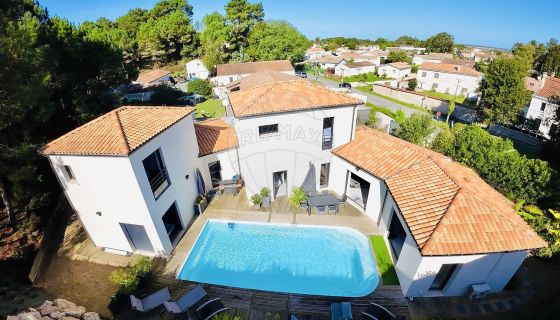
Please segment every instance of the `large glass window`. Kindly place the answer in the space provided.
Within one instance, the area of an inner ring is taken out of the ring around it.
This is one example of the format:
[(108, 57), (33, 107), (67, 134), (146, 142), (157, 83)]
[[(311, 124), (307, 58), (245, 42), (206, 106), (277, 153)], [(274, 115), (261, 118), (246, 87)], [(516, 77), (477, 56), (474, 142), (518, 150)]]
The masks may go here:
[(163, 222), (167, 233), (172, 244), (183, 229), (177, 208), (176, 203), (173, 203), (169, 209), (165, 213), (162, 217)]
[(272, 125), (267, 125), (259, 126), (259, 136), (264, 136), (278, 133), (278, 124), (270, 124)]
[(396, 258), (398, 260), (399, 257), (406, 238), (406, 233), (399, 219), (395, 210), (393, 209), (389, 230), (389, 234), (388, 237), (391, 247)]
[(332, 148), (333, 142), (333, 135), (334, 117), (330, 117), (328, 118), (324, 118), (323, 123), (322, 147), (323, 150), (330, 149)]
[(331, 163), (323, 163), (325, 164), (321, 164), (320, 177), (320, 187), (328, 187), (329, 180), (330, 164)]
[(212, 186), (215, 187), (219, 185), (220, 181), (222, 181), (221, 168), (220, 161), (216, 161), (208, 164), (210, 176), (211, 178)]
[(160, 148), (143, 160), (143, 164), (145, 171), (147, 177), (153, 194), (156, 199), (165, 191), (170, 184), (169, 177), (163, 161)]
[(449, 281), (451, 277), (457, 268), (459, 264), (443, 264), (437, 274), (434, 280), (430, 286), (429, 290), (443, 290)]

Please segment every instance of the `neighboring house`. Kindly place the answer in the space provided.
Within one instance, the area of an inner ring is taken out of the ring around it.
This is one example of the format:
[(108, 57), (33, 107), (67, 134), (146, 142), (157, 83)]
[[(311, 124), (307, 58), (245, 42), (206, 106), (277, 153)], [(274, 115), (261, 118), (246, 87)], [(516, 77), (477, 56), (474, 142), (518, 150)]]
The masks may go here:
[(344, 46), (340, 47), (339, 47), (334, 50), (334, 53), (338, 55), (341, 55), (347, 52), (352, 51), (350, 49)]
[(403, 51), (408, 53), (409, 54), (416, 54), (424, 52), (426, 49), (427, 48), (410, 46), (404, 45), (402, 45), (398, 47), (387, 47), (386, 50), (389, 51)]
[(378, 75), (383, 76), (389, 77), (395, 79), (402, 79), (409, 76), (411, 73), (411, 65), (407, 63), (403, 62), (394, 62), (396, 63), (391, 63), (383, 65), (378, 68)]
[(473, 58), (474, 61), (477, 62), (484, 61), (488, 62), (493, 60), (495, 59), (497, 55), (493, 52), (481, 51), (479, 52), (475, 52)]
[(250, 89), (261, 85), (274, 83), (279, 81), (302, 80), (299, 77), (292, 75), (276, 71), (270, 71), (266, 70), (264, 71), (260, 71), (252, 74), (239, 80), (233, 82), (227, 85), (226, 87), (229, 92), (231, 92)]
[(133, 252), (145, 255), (169, 255), (185, 230), (194, 213), (193, 204), (197, 195), (196, 172), (199, 151), (195, 136), (193, 121), (194, 109), (189, 107), (137, 107), (125, 106), (110, 112), (79, 127), (44, 146), (41, 151), (48, 159), (71, 205), (94, 244), (108, 252), (122, 254)]
[(354, 51), (350, 52), (344, 53), (344, 54), (340, 56), (345, 59), (344, 60), (348, 61), (359, 62), (368, 62), (372, 63), (377, 66), (379, 66), (381, 62), (381, 59), (383, 55), (383, 53), (377, 52), (370, 52), (362, 53)]
[(137, 79), (126, 89), (126, 94), (124, 98), (127, 102), (138, 101), (145, 102), (150, 100), (154, 90), (158, 86), (172, 83), (173, 80), (171, 76), (171, 72), (161, 69), (155, 69), (153, 70), (141, 72)]
[(373, 51), (377, 51), (381, 48), (377, 45), (360, 45), (356, 48), (357, 51), (366, 52)]
[(242, 78), (254, 73), (265, 70), (282, 72), (288, 74), (295, 75), (295, 71), (289, 60), (276, 60), (272, 61), (265, 61), (253, 62), (237, 63), (221, 64), (217, 66), (217, 75), (212, 80), (217, 86), (222, 87)]
[(525, 117), (536, 122), (532, 126), (541, 134), (548, 139), (550, 138), (550, 130), (560, 124), (554, 120), (555, 115), (560, 105), (549, 102), (549, 99), (555, 97), (560, 97), (560, 79), (555, 77), (549, 77), (545, 74), (542, 79), (539, 81), (537, 90), (535, 90), (526, 113)]
[(357, 62), (344, 62), (335, 67), (335, 74), (339, 76), (350, 76), (369, 73), (374, 73), (376, 69), (376, 64), (367, 61)]
[(304, 56), (304, 60), (311, 60), (319, 58), (324, 56), (329, 55), (323, 48), (319, 47), (310, 47), (306, 52)]
[(414, 55), (412, 62), (413, 64), (420, 65), (426, 62), (435, 63), (441, 63), (445, 61), (443, 60), (449, 60), (453, 59), (453, 54), (447, 53), (428, 53), (430, 54), (418, 55)]
[(333, 150), (334, 156), (330, 165), (331, 175), (329, 187), (337, 193), (346, 194), (350, 203), (361, 209), (375, 221), (384, 234), (405, 297), (428, 297), (469, 295), (473, 285), (486, 285), (490, 292), (499, 292), (504, 288), (531, 250), (547, 245), (513, 209), (515, 205), (491, 187), (472, 170), (442, 155), (373, 129), (360, 127), (353, 141)]
[(187, 80), (198, 79), (202, 79), (204, 80), (208, 78), (210, 74), (209, 70), (206, 67), (201, 59), (195, 59), (186, 63), (186, 72)]
[(424, 63), (419, 66), (417, 74), (418, 88), (425, 90), (429, 90), (437, 92), (470, 97), (475, 96), (483, 76), (483, 74), (467, 66), (441, 63)]
[(311, 61), (312, 65), (316, 66), (322, 69), (333, 69), (343, 61), (345, 59), (341, 56), (325, 56), (312, 60)]

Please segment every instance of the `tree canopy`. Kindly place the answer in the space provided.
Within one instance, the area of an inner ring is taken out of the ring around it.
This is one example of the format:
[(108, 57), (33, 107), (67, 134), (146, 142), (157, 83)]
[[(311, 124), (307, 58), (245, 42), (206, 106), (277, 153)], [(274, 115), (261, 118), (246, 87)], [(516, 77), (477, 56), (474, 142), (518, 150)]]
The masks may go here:
[(432, 52), (449, 53), (453, 53), (454, 43), (454, 37), (446, 32), (442, 32), (428, 38), (425, 42), (425, 44), (427, 51)]
[(494, 60), (490, 63), (480, 88), (482, 94), (480, 106), (483, 120), (488, 123), (496, 123), (508, 125), (513, 124), (516, 120), (519, 113), (529, 102), (531, 94), (525, 87), (526, 65), (522, 60), (501, 57)]
[(396, 50), (394, 51), (390, 51), (387, 56), (387, 57), (384, 61), (384, 63), (403, 62), (411, 63), (413, 61), (412, 60), (405, 51)]
[(273, 21), (269, 22), (260, 22), (255, 25), (249, 37), (248, 42), (247, 54), (254, 60), (277, 60), (282, 59), (289, 60), (293, 63), (302, 61), (306, 50), (311, 44), (309, 40), (298, 31), (295, 27), (284, 21)]

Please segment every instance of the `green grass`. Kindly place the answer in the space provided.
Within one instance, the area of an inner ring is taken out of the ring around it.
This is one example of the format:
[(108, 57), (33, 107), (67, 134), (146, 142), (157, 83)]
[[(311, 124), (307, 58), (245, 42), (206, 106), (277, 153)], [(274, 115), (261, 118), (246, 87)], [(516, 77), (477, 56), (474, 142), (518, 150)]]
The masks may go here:
[(417, 105), (409, 103), (404, 102), (378, 93), (374, 92), (371, 86), (366, 86), (362, 87), (356, 87), (355, 89), (371, 94), (402, 105), (412, 109), (415, 109), (419, 111), (428, 112), (427, 110)]
[(395, 117), (395, 112), (387, 108), (375, 105), (369, 102), (366, 102), (366, 106), (367, 106), (373, 110), (371, 111), (376, 111), (384, 114), (394, 119)]
[(344, 79), (345, 82), (373, 82), (383, 80), (392, 80), (391, 78), (387, 78), (378, 76), (373, 73), (368, 73), (364, 74), (349, 76), (345, 76)]
[(454, 99), (456, 103), (464, 104), (465, 97), (461, 96), (455, 96), (450, 94), (442, 93), (431, 91), (419, 91), (418, 93), (432, 97), (433, 97), (449, 101), (452, 101), (450, 100)]
[(218, 99), (210, 99), (206, 101), (195, 106), (196, 111), (195, 112), (195, 116), (198, 118), (202, 118), (205, 114), (207, 117), (218, 118), (224, 116), (225, 112), (222, 102)]
[(399, 285), (399, 281), (394, 268), (388, 249), (384, 240), (383, 236), (370, 236), (370, 240), (374, 251), (375, 257), (379, 271), (382, 277), (382, 281), (383, 285)]

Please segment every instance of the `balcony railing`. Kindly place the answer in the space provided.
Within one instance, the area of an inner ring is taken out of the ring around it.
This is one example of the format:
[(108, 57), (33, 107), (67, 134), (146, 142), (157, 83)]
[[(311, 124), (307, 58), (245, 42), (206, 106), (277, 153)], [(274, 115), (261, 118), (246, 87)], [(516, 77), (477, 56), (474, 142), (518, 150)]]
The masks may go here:
[(150, 186), (155, 198), (159, 198), (158, 197), (170, 184), (168, 174), (166, 170), (162, 170), (150, 180)]
[(323, 150), (332, 149), (333, 141), (333, 136), (331, 135), (323, 135), (322, 140), (322, 148)]

